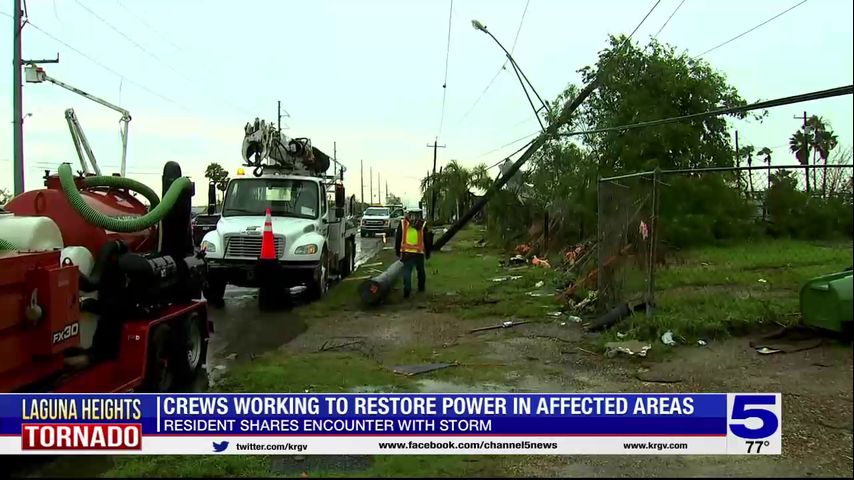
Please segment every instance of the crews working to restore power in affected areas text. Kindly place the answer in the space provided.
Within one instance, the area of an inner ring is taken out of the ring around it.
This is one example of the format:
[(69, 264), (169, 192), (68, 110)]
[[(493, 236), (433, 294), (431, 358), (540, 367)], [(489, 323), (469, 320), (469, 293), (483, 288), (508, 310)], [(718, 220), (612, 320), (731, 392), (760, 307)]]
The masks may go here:
[(274, 416), (293, 415), (312, 416), (317, 415), (330, 416), (343, 415), (376, 416), (400, 415), (415, 416), (448, 415), (575, 415), (690, 415), (694, 412), (693, 399), (686, 397), (663, 395), (649, 395), (637, 396), (631, 401), (624, 397), (602, 396), (500, 396), (478, 395), (436, 398), (432, 396), (327, 396), (323, 398), (293, 395), (272, 397), (250, 396), (218, 397), (214, 396), (167, 398), (162, 399), (162, 413), (167, 416), (200, 415), (231, 415)]

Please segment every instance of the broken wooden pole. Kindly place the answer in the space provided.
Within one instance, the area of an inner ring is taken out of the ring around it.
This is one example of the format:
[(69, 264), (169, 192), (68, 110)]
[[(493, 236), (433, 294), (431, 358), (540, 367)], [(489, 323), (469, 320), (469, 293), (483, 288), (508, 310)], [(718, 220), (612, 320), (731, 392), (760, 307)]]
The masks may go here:
[(385, 271), (378, 275), (364, 281), (359, 287), (359, 293), (363, 303), (367, 305), (372, 306), (379, 304), (385, 297), (394, 285), (395, 281), (399, 278), (403, 271), (403, 263), (398, 260), (391, 264)]
[(570, 101), (565, 104), (557, 119), (546, 128), (545, 132), (536, 137), (522, 155), (511, 166), (505, 173), (499, 176), (493, 184), (478, 201), (443, 234), (434, 244), (434, 251), (438, 251), (484, 207), (491, 197), (503, 187), (520, 169), (546, 142), (551, 137), (557, 134), (560, 127), (569, 121), (571, 116), (581, 104), (597, 87), (599, 82), (597, 77), (587, 85)]

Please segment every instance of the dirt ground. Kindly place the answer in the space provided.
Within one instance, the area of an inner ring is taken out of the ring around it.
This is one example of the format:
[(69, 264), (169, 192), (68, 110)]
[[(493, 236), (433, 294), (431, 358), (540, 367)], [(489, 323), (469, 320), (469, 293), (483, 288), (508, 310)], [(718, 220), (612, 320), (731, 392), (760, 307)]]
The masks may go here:
[[(750, 346), (748, 338), (735, 338), (702, 346), (682, 346), (671, 353), (647, 358), (607, 358), (590, 350), (591, 335), (584, 333), (579, 325), (554, 320), (470, 334), (470, 328), (500, 323), (505, 319), (461, 320), (451, 315), (430, 312), (430, 299), (417, 299), (412, 302), (389, 305), (377, 312), (343, 312), (339, 315), (311, 320), (306, 331), (280, 349), (293, 354), (324, 353), (318, 351), (343, 342), (335, 337), (359, 337), (356, 342), (341, 348), (358, 351), (380, 364), (394, 363), (402, 347), (431, 348), (436, 361), (461, 363), (458, 367), (422, 375), (419, 382), (422, 391), (441, 392), (503, 391), (520, 392), (783, 392), (783, 457), (685, 456), (578, 456), (520, 457), (508, 459), (509, 475), (530, 476), (607, 476), (611, 477), (664, 476), (668, 477), (729, 476), (789, 477), (794, 476), (852, 476), (852, 350), (849, 345), (830, 342), (812, 350), (759, 356)], [(464, 369), (478, 370), (480, 375), (464, 375)], [(382, 390), (382, 386), (368, 386), (365, 390)]]

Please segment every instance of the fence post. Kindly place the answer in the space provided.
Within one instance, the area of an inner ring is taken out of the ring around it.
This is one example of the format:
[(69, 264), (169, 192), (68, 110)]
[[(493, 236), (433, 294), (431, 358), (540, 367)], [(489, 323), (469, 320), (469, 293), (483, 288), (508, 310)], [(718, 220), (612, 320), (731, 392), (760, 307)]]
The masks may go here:
[(602, 234), (603, 218), (602, 177), (597, 177), (597, 225), (596, 230), (597, 234), (596, 249), (597, 263), (596, 267), (598, 271), (597, 276), (597, 289), (599, 297), (598, 305), (604, 305), (603, 287), (604, 283), (603, 260), (603, 232)]
[(658, 239), (659, 217), (660, 179), (661, 173), (660, 168), (655, 168), (653, 175), (652, 206), (652, 214), (650, 220), (650, 227), (649, 240), (650, 244), (649, 251), (650, 256), (647, 285), (646, 316), (649, 320), (652, 318), (654, 312), (655, 296), (655, 274), (657, 255), (657, 245)]

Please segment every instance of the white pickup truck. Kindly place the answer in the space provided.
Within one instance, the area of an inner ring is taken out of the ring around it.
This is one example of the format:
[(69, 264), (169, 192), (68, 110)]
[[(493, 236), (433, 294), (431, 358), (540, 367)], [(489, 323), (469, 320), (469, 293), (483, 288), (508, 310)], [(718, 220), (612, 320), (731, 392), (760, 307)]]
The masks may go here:
[[(215, 229), (204, 236), (200, 248), (204, 251), (208, 269), (204, 293), (207, 300), (215, 305), (222, 304), (226, 284), (265, 289), (276, 295), (280, 293), (297, 294), (307, 290), (311, 298), (320, 298), (326, 291), (332, 276), (345, 277), (354, 270), (357, 228), (345, 214), (346, 206), (342, 166), (340, 177), (289, 168), (274, 168), (269, 166), (255, 169), (255, 176), (239, 176), (230, 180), (226, 189), (220, 218)], [(274, 261), (260, 260), (266, 209), (270, 209), (276, 257)], [(326, 155), (314, 148), (313, 156)]]
[(385, 234), (388, 236), (394, 235), (404, 215), (404, 211), (403, 206), (397, 205), (392, 205), (388, 206), (374, 206), (368, 207), (364, 212), (360, 224), (360, 237), (372, 236), (375, 234)]

